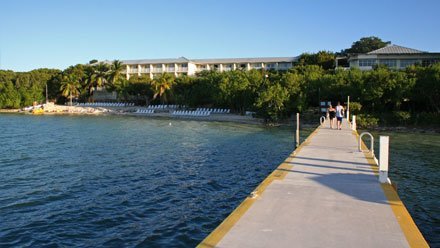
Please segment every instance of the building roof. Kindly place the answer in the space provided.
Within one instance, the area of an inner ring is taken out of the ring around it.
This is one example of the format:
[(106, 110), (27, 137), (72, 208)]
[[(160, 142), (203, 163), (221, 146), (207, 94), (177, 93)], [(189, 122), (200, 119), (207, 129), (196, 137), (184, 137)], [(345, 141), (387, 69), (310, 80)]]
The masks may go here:
[[(191, 62), (195, 64), (217, 64), (224, 63), (222, 64), (229, 63), (264, 63), (287, 62), (293, 62), (297, 61), (298, 57), (274, 57), (240, 58), (227, 58), (205, 59), (188, 59), (184, 57), (180, 57), (178, 58), (154, 59), (130, 60), (121, 60), (122, 63), (127, 65), (148, 64), (156, 64), (179, 63), (186, 63)], [(107, 60), (103, 63), (110, 63), (112, 62)]]
[(297, 57), (262, 57), (258, 58), (228, 58), (206, 59), (194, 59), (190, 61), (196, 64), (218, 64), (223, 63), (221, 64), (228, 63), (265, 63), (286, 62), (293, 62), (297, 61)]
[(379, 54), (422, 54), (427, 53), (427, 52), (414, 49), (396, 45), (389, 45), (387, 46), (370, 52), (366, 53), (370, 55)]
[(190, 61), (187, 58), (183, 57), (178, 57), (180, 58), (175, 58), (157, 59), (152, 59), (134, 60), (122, 60), (122, 63), (125, 64), (129, 65), (144, 64), (158, 64), (177, 63), (186, 63)]

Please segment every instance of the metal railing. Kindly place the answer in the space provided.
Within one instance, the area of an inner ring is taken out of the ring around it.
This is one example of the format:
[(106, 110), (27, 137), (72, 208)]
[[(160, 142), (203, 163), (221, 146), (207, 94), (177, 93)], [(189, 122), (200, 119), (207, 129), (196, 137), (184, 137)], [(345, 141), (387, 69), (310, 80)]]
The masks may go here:
[(358, 147), (359, 152), (363, 152), (362, 147), (362, 138), (365, 134), (366, 135), (370, 136), (370, 141), (371, 139), (369, 152), (373, 154), (374, 156), (374, 138), (372, 134), (368, 132), (365, 132), (361, 133), (361, 134), (359, 138)]
[(321, 116), (320, 119), (320, 124), (323, 125), (325, 123), (326, 119), (326, 117), (325, 116)]

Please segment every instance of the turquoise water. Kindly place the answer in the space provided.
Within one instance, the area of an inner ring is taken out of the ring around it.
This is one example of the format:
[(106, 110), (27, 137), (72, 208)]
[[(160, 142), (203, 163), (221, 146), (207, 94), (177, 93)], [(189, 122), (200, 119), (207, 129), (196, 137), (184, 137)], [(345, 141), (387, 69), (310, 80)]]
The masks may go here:
[(224, 123), (167, 120), (127, 117), (47, 116), (15, 115), (1, 114), (0, 119), (0, 179), (0, 247), (20, 246), (31, 247), (53, 246), (72, 247), (193, 247), (209, 234), (260, 182), (293, 151), (293, 130)]
[(399, 195), (422, 233), (427, 240), (431, 247), (440, 247), (440, 147), (440, 134), (391, 132), (372, 132), (375, 138), (375, 145), (376, 157), (379, 146), (378, 140), (380, 135), (389, 136), (390, 142), (389, 147), (390, 151), (389, 158), (389, 177), (397, 186)]

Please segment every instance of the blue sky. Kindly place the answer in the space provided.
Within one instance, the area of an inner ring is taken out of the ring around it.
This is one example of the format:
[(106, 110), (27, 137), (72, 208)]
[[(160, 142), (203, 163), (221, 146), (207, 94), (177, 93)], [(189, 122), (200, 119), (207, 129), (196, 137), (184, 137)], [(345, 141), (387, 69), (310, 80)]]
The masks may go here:
[(249, 1), (245, 0), (173, 0), (161, 1), (65, 0), (0, 0), (0, 69), (9, 69), (17, 71), (26, 71), (38, 68), (53, 68), (64, 69), (71, 65), (87, 62), (92, 59), (123, 59), (174, 58), (182, 56), (189, 58), (265, 57), (274, 56), (296, 56), (304, 52), (316, 52), (320, 50), (337, 51), (350, 47), (352, 43), (363, 37), (374, 35), (398, 45), (433, 52), (440, 52), (440, 1), (434, 0), (395, 0), (346, 1), (310, 0), (260, 0)]

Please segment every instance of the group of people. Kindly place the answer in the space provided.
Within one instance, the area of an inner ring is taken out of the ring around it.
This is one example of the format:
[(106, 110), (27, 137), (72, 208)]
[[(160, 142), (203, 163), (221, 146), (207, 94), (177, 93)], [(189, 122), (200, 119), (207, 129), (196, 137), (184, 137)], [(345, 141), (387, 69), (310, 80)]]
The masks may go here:
[(337, 119), (336, 129), (341, 130), (342, 122), (342, 120), (344, 116), (344, 110), (343, 106), (341, 106), (340, 102), (338, 102), (336, 108), (333, 108), (332, 104), (331, 106), (330, 104), (327, 110), (328, 116), (330, 120), (330, 128), (333, 129), (335, 118)]

